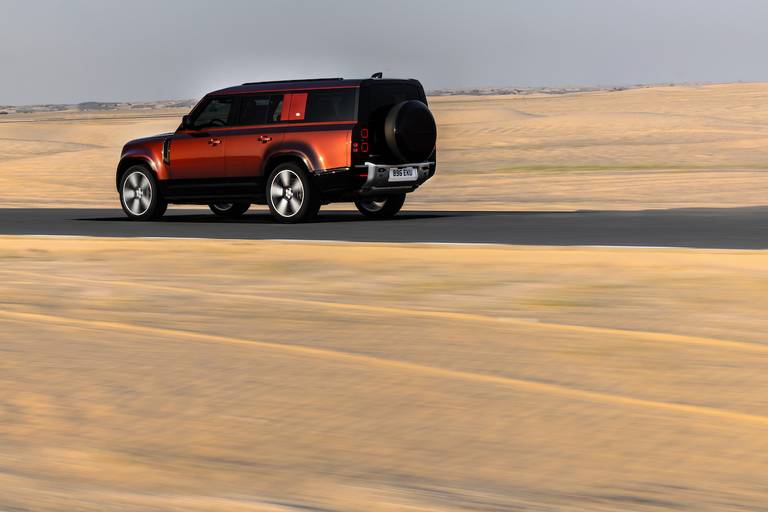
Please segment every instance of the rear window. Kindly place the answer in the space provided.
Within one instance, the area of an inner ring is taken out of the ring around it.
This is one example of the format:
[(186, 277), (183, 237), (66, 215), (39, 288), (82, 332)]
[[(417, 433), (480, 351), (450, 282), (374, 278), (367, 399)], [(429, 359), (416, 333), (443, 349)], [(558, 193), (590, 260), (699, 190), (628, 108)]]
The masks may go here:
[(415, 100), (426, 102), (420, 89), (417, 85), (409, 83), (375, 83), (375, 82), (361, 90), (361, 111), (360, 119), (369, 123), (373, 127), (379, 126), (383, 128), (384, 120), (387, 114), (393, 106), (404, 101)]
[(356, 89), (348, 88), (350, 89), (336, 89), (312, 91), (308, 93), (304, 120), (310, 122), (321, 122), (350, 121), (355, 119), (356, 111)]
[(388, 111), (392, 106), (407, 100), (422, 100), (419, 88), (414, 85), (397, 83), (387, 84), (373, 84), (369, 89), (369, 111), (372, 113), (383, 109)]

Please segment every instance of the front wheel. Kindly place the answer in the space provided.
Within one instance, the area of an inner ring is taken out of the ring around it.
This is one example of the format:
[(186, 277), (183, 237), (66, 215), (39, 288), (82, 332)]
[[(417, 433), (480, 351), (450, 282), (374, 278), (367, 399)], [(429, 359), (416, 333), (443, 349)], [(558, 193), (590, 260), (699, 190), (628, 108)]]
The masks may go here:
[(389, 195), (373, 199), (362, 199), (355, 202), (357, 209), (366, 217), (374, 219), (385, 219), (394, 217), (401, 209), (405, 201), (406, 194), (397, 194), (395, 195)]
[(266, 192), (269, 208), (274, 218), (280, 223), (297, 223), (312, 219), (318, 212), (320, 205), (320, 196), (313, 187), (308, 174), (301, 168), (295, 164), (287, 163), (278, 166), (271, 172), (268, 179)]
[(122, 209), (131, 220), (146, 221), (159, 219), (165, 212), (167, 208), (167, 202), (161, 197), (157, 181), (154, 175), (146, 166), (138, 165), (129, 168), (120, 179), (119, 190)]
[(209, 204), (210, 210), (217, 216), (225, 218), (237, 218), (243, 215), (250, 207), (250, 203), (244, 202), (236, 202), (234, 203), (213, 203)]

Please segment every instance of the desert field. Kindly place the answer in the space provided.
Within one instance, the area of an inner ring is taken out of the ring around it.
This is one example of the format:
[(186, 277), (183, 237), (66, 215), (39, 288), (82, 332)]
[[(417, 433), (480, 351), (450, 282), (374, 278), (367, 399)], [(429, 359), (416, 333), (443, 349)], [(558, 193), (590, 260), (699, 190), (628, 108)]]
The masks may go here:
[(768, 257), (762, 252), (681, 250), (414, 246), (217, 241), (3, 238), (0, 242), (0, 352), (0, 510), (398, 511), (523, 510), (611, 511), (684, 509), (701, 511), (763, 510), (766, 499), (768, 404), (766, 398)]
[[(724, 85), (662, 87), (556, 95), (474, 97), (468, 96), (435, 97), (430, 100), (439, 128), (439, 175), (408, 200), (408, 209), (481, 209), (516, 210), (633, 209), (691, 207), (723, 207), (765, 205), (768, 192), (764, 176), (768, 163), (768, 84), (734, 84)], [(122, 144), (129, 139), (174, 130), (185, 110), (165, 109), (98, 113), (60, 112), (0, 116), (0, 207), (117, 206), (113, 177)]]
[[(529, 511), (610, 512), (680, 510), (707, 512), (764, 510), (768, 497), (768, 371), (768, 254), (762, 251), (255, 241), (0, 236), (0, 511), (386, 512)], [(409, 199), (406, 208), (442, 210), (631, 210), (691, 207), (746, 207), (766, 204), (768, 155), (768, 83), (652, 88), (558, 95), (434, 97), (431, 104), (439, 123), (439, 175)], [(118, 207), (113, 175), (121, 145), (128, 139), (174, 129), (184, 110), (63, 112), (0, 115), (0, 207)]]

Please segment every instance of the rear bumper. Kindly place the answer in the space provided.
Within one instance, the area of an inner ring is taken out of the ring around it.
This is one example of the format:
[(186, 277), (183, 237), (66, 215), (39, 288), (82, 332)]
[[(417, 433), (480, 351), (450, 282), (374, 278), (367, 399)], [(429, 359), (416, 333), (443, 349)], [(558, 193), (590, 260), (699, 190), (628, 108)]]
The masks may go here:
[[(434, 174), (435, 166), (435, 162), (426, 162), (392, 165), (367, 162), (363, 165), (356, 167), (359, 172), (363, 170), (367, 171), (367, 179), (357, 192), (362, 196), (369, 196), (404, 193), (414, 191)], [(412, 167), (417, 170), (418, 176), (416, 180), (407, 182), (397, 182), (393, 183), (389, 181), (390, 174), (390, 170), (394, 168), (405, 168)]]
[[(377, 196), (412, 192), (434, 175), (436, 167), (435, 162), (425, 162), (405, 164), (383, 164), (367, 162), (350, 168), (337, 169), (315, 174), (313, 179), (327, 201), (354, 200), (361, 197)], [(391, 183), (389, 179), (391, 168), (414, 167), (417, 171), (417, 179), (413, 181)]]

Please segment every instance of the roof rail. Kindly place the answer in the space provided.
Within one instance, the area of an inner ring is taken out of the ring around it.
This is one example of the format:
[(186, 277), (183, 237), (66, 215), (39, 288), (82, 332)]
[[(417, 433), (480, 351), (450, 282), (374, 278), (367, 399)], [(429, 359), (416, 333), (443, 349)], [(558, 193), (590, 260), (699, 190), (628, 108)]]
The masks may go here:
[(292, 83), (305, 82), (328, 81), (338, 81), (345, 80), (341, 77), (334, 78), (323, 78), (305, 79), (283, 80), (270, 81), (254, 82), (250, 82), (242, 84), (243, 86), (250, 85), (270, 84), (279, 83)]

